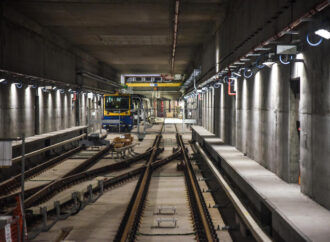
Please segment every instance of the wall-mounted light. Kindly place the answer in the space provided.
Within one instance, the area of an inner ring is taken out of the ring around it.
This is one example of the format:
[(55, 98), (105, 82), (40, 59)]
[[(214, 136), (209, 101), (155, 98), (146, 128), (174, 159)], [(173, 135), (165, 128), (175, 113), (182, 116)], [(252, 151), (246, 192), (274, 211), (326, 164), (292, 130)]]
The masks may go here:
[(0, 79), (0, 83), (5, 83), (6, 81), (6, 79)]
[(61, 89), (60, 92), (62, 94), (66, 91), (63, 89)]
[(247, 58), (244, 58), (240, 59), (240, 61), (245, 62), (247, 62), (251, 60), (252, 59)]
[(55, 90), (56, 90), (57, 87), (55, 86), (54, 85), (52, 89)]
[(328, 40), (329, 38), (330, 40), (330, 34), (329, 30), (325, 29), (320, 29), (316, 31), (315, 30), (315, 34), (319, 36)]
[(93, 97), (93, 93), (88, 93), (87, 96), (88, 98), (92, 99)]
[(270, 67), (274, 64), (275, 64), (275, 60), (274, 62), (273, 58), (275, 55), (275, 53), (269, 53), (266, 59), (263, 61), (263, 65), (267, 65), (265, 66)]
[(30, 88), (35, 88), (33, 89), (37, 88), (37, 85), (31, 84), (33, 85), (29, 85)]

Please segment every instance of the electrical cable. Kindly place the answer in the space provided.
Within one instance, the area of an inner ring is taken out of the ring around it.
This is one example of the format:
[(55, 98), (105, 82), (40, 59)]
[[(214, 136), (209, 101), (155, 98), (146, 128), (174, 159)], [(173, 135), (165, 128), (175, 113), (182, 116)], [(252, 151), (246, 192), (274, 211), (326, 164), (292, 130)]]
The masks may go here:
[(292, 56), (289, 56), (289, 59), (288, 57), (286, 61), (284, 60), (283, 59), (283, 55), (280, 55), (279, 58), (280, 62), (285, 65), (290, 64), (290, 63), (293, 58)]
[(312, 42), (311, 41), (309, 36), (309, 32), (306, 36), (306, 40), (309, 45), (314, 47), (318, 46), (323, 42), (323, 38), (321, 36), (319, 41), (314, 43)]
[[(252, 70), (248, 68), (247, 67), (244, 71), (244, 73), (243, 73), (245, 78), (251, 78), (253, 74)], [(247, 73), (250, 72), (250, 74)]]

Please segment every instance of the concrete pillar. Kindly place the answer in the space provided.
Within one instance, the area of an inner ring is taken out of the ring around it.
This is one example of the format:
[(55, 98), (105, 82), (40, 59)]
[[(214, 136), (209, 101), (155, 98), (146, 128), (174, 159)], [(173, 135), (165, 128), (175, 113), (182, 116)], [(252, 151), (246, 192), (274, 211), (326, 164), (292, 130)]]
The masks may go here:
[(243, 82), (245, 82), (245, 80), (240, 79), (237, 81), (236, 100), (236, 116), (235, 129), (236, 131), (235, 136), (236, 134), (235, 142), (237, 149), (242, 151), (243, 150), (243, 146), (242, 131), (243, 133), (242, 126), (243, 121), (242, 117), (243, 109), (242, 103), (243, 97), (242, 93), (243, 89)]
[(330, 164), (329, 160), (330, 154), (330, 86), (329, 78), (330, 74), (330, 68), (329, 64), (330, 58), (328, 54), (330, 51), (330, 45), (327, 43), (314, 48), (308, 48), (299, 56), (305, 60), (304, 64), (300, 63), (296, 66), (298, 72), (301, 77), (301, 81), (300, 120), (301, 124), (300, 143), (300, 152), (301, 164), (300, 168), (301, 174), (301, 188), (303, 192), (310, 196), (322, 205), (330, 209), (330, 191), (329, 187), (330, 181)]
[(218, 88), (214, 89), (214, 134), (218, 137), (220, 137), (220, 100), (221, 86)]
[(211, 88), (211, 96), (210, 100), (211, 98), (210, 110), (211, 114), (210, 118), (211, 126), (211, 132), (214, 133), (214, 95), (215, 89), (213, 88)]
[(231, 144), (231, 139), (232, 119), (231, 115), (232, 115), (231, 103), (232, 101), (231, 99), (236, 97), (229, 96), (227, 92), (228, 88), (227, 84), (223, 84), (221, 90), (221, 123), (220, 121), (221, 129), (221, 139), (227, 144)]

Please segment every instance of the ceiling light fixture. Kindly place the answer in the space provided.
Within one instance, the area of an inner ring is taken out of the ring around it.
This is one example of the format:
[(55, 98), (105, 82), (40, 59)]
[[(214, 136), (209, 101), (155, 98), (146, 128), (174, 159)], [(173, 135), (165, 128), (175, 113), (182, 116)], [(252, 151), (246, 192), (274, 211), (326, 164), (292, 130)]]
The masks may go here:
[(241, 77), (241, 74), (240, 74), (236, 72), (233, 72), (231, 73), (237, 77)]
[(315, 34), (319, 36), (328, 40), (329, 38), (330, 40), (330, 32), (326, 29), (320, 29), (316, 31), (315, 30)]
[(259, 48), (255, 48), (255, 51), (266, 51), (271, 49), (271, 48), (257, 47)]
[(257, 53), (252, 53), (245, 55), (248, 57), (261, 56), (261, 54)]

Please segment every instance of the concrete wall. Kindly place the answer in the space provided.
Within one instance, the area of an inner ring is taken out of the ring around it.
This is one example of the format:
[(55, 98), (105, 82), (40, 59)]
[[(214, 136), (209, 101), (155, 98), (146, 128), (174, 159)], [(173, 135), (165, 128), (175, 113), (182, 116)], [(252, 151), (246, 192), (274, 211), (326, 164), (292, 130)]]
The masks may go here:
[[(80, 84), (76, 72), (82, 70), (94, 73), (111, 79), (115, 79), (117, 74), (114, 69), (73, 46), (69, 43), (41, 26), (12, 9), (0, 4), (0, 69), (18, 73), (26, 74), (70, 84)], [(24, 132), (26, 136), (30, 136), (47, 132), (63, 129), (77, 125), (86, 125), (88, 121), (95, 117), (99, 117), (100, 113), (95, 111), (98, 107), (95, 100), (93, 101), (87, 100), (87, 96), (81, 94), (77, 96), (79, 101), (73, 101), (73, 95), (67, 92), (63, 93), (58, 91), (43, 92), (41, 88), (31, 88), (24, 84), (22, 88), (18, 88), (13, 84), (0, 84), (0, 136), (5, 138), (19, 136)], [(97, 87), (97, 81), (84, 79), (84, 83), (89, 83), (88, 86)], [(79, 117), (76, 116), (78, 112)]]
[(75, 73), (80, 70), (88, 71), (111, 79), (117, 79), (117, 74), (116, 70), (94, 58), (88, 54), (73, 46), (68, 42), (38, 24), (32, 20), (19, 13), (7, 6), (3, 5), (2, 10), (0, 31), (1, 35), (0, 42), (0, 68), (6, 70), (45, 78), (70, 83), (75, 83), (77, 78)]
[[(35, 88), (24, 86), (18, 89), (15, 84), (0, 84), (0, 137), (4, 138), (8, 138), (20, 136), (24, 132), (27, 137), (48, 132), (64, 129), (78, 125), (86, 125), (94, 120), (99, 120), (102, 113), (101, 106), (98, 106), (97, 101), (101, 97), (88, 98), (86, 94), (77, 95), (80, 101), (78, 106), (78, 102), (74, 101), (74, 95), (67, 92), (61, 93), (59, 90), (47, 92), (43, 92), (41, 88)], [(90, 131), (94, 131), (98, 124), (94, 122)], [(79, 119), (76, 118), (76, 108), (79, 108)]]
[[(301, 57), (305, 60), (304, 64), (299, 63), (294, 67), (295, 75), (300, 75), (301, 81), (301, 97), (299, 113), (301, 122), (300, 153), (301, 187), (303, 192), (307, 194), (323, 205), (330, 209), (330, 148), (330, 83), (329, 79), (330, 75), (330, 57), (328, 54), (330, 51), (330, 40), (317, 47), (310, 47), (303, 51)], [(326, 13), (330, 14), (330, 10)]]
[[(314, 199), (322, 205), (330, 209), (330, 165), (329, 161), (330, 153), (330, 84), (329, 80), (330, 72), (330, 41), (325, 41), (318, 47), (305, 46), (298, 58), (304, 58), (304, 63), (298, 63), (287, 65), (277, 64), (262, 69), (253, 77), (249, 79), (240, 79), (237, 84), (237, 94), (234, 98), (227, 95), (227, 84), (214, 92), (218, 94), (215, 99), (220, 105), (215, 102), (214, 120), (215, 124), (214, 132), (227, 143), (232, 145), (273, 172), (286, 181), (297, 183), (300, 175), (301, 179), (301, 191)], [(222, 69), (248, 52), (252, 48), (281, 30), (285, 26), (310, 9), (317, 3), (322, 1), (296, 1), (292, 2), (283, 0), (275, 1), (264, 1), (260, 0), (252, 2), (241, 0), (229, 2), (229, 16), (220, 29), (219, 43), (220, 67)], [(315, 29), (317, 22), (311, 22), (300, 27), (301, 35), (293, 38), (300, 38), (304, 43), (306, 33)], [(300, 78), (300, 93), (295, 96), (290, 86), (290, 78)], [(330, 9), (323, 11), (318, 17), (330, 16)], [(207, 111), (203, 110), (204, 121), (202, 126), (206, 127)], [(300, 138), (295, 124), (300, 121), (301, 129)], [(210, 60), (214, 55), (210, 55)]]
[(288, 25), (291, 22), (304, 14), (317, 4), (323, 1), (321, 0), (298, 1), (284, 0), (276, 0), (272, 1), (256, 0), (252, 2), (244, 0), (236, 0), (232, 1), (228, 1), (227, 16), (219, 29), (220, 33), (219, 42), (220, 40), (220, 69), (224, 68), (248, 52), (254, 47), (258, 45), (278, 32)]

